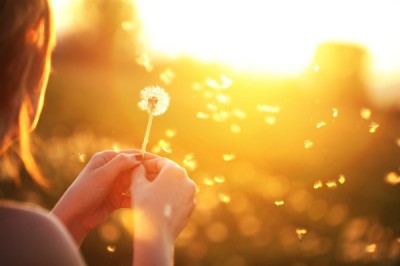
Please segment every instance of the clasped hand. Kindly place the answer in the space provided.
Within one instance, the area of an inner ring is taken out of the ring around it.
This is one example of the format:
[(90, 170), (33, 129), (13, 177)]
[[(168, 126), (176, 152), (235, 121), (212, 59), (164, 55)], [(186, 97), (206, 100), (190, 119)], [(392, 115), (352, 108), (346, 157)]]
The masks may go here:
[[(120, 208), (133, 208), (138, 209), (155, 223), (153, 227), (163, 231), (161, 234), (173, 242), (187, 223), (195, 205), (195, 195), (196, 187), (193, 181), (189, 179), (185, 170), (172, 161), (150, 154), (145, 153), (145, 158), (140, 158), (140, 151), (133, 150), (119, 152), (111, 151), (104, 151), (94, 155), (77, 178), (67, 190), (53, 209), (52, 214), (56, 215), (66, 227), (79, 246), (89, 232), (104, 222), (113, 211)], [(135, 217), (135, 224), (141, 224), (141, 217)], [(165, 208), (172, 210), (169, 215), (165, 216)]]

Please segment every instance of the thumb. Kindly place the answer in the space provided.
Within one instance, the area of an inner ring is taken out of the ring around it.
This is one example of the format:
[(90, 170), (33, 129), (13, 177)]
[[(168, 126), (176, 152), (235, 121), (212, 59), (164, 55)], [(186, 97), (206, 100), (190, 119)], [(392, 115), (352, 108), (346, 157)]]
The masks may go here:
[(141, 164), (140, 164), (132, 170), (131, 174), (132, 182), (132, 189), (135, 189), (135, 187), (139, 187), (147, 184), (150, 183), (147, 179), (146, 176), (146, 171), (145, 167)]

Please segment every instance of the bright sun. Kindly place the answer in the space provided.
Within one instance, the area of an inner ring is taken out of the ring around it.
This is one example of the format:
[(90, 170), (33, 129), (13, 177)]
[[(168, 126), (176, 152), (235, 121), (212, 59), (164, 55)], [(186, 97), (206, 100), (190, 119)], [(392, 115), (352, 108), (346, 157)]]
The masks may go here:
[(384, 72), (400, 69), (400, 31), (398, 26), (400, 22), (397, 12), (400, 8), (400, 1), (389, 0), (373, 1), (357, 0), (347, 1), (343, 0), (327, 1), (314, 0), (292, 1), (287, 0), (275, 1), (248, 0), (244, 1), (234, 0), (171, 0), (167, 1), (153, 0), (132, 0), (137, 8), (143, 30), (145, 44), (151, 51), (174, 56), (187, 55), (206, 61), (215, 61), (243, 68), (253, 68), (276, 74), (296, 74), (305, 69), (309, 64), (316, 46), (325, 41), (343, 41), (357, 43), (366, 48), (373, 57), (373, 71)]

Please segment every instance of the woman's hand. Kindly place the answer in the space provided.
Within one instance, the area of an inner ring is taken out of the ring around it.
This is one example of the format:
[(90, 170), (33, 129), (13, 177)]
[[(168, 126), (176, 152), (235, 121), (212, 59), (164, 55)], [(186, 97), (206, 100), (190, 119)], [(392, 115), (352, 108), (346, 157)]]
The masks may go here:
[(143, 266), (152, 265), (172, 265), (173, 259), (173, 244), (176, 238), (186, 225), (195, 206), (195, 198), (196, 186), (192, 180), (188, 177), (186, 171), (175, 163), (167, 159), (157, 158), (147, 160), (143, 160), (142, 164), (136, 167), (132, 173), (132, 205), (134, 213), (134, 265), (139, 265)]
[(131, 184), (131, 178), (130, 174), (132, 170), (139, 165), (140, 161), (135, 158), (135, 156), (140, 156), (140, 151), (133, 150), (119, 153), (112, 151), (105, 151), (95, 154), (84, 169), (58, 202), (52, 211), (64, 224), (79, 245), (90, 231), (98, 226), (105, 221), (110, 213), (119, 208), (129, 208), (131, 205), (131, 197), (124, 193), (128, 191)]

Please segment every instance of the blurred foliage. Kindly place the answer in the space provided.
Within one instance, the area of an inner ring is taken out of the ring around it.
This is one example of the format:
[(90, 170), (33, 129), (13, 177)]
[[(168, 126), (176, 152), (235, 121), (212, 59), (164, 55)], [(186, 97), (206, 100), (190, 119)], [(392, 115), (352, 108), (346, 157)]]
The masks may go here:
[[(51, 192), (45, 193), (35, 186), (24, 173), (22, 189), (4, 179), (1, 184), (2, 197), (35, 203), (50, 209), (78, 174), (92, 154), (105, 149), (140, 148), (148, 116), (137, 108), (140, 90), (145, 86), (159, 84), (171, 94), (171, 105), (166, 114), (155, 118), (149, 145), (153, 151), (181, 163), (199, 186), (198, 205), (188, 226), (177, 241), (176, 265), (287, 265), (291, 266), (370, 265), (397, 265), (400, 261), (400, 215), (396, 210), (400, 203), (398, 170), (400, 157), (398, 112), (380, 110), (371, 105), (365, 92), (368, 85), (364, 76), (366, 51), (352, 44), (336, 43), (321, 44), (308, 71), (297, 77), (275, 78), (260, 72), (239, 71), (226, 66), (201, 63), (189, 58), (175, 58), (151, 57), (141, 51), (141, 46), (131, 41), (138, 37), (137, 28), (131, 30), (121, 27), (127, 15), (120, 6), (114, 6), (106, 1), (94, 1), (105, 16), (89, 33), (71, 34), (60, 39), (53, 58), (54, 68), (42, 117), (34, 138), (37, 156), (44, 172), (53, 183)], [(82, 250), (88, 265), (130, 265), (132, 256), (131, 211), (120, 210), (85, 240)]]

